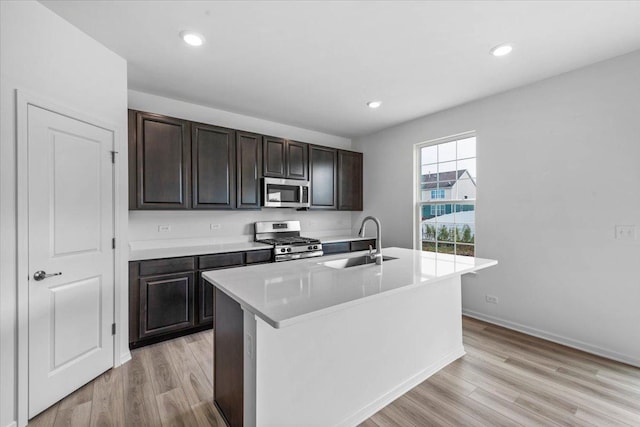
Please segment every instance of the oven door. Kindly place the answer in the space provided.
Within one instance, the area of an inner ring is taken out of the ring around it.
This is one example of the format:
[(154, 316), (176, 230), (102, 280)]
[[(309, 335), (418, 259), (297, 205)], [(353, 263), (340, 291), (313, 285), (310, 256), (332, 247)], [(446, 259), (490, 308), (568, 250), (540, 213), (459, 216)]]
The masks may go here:
[(309, 207), (309, 181), (304, 181), (292, 180), (273, 178), (264, 178), (263, 193), (263, 207), (290, 207), (294, 208)]

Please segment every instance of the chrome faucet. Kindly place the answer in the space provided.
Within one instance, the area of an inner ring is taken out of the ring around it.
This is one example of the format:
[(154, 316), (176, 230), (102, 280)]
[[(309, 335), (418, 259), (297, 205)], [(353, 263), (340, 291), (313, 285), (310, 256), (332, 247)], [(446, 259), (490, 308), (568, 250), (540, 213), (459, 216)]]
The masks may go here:
[(364, 237), (365, 231), (365, 225), (368, 220), (373, 221), (376, 225), (376, 251), (374, 254), (370, 245), (369, 247), (369, 256), (371, 260), (375, 259), (376, 265), (382, 265), (383, 256), (381, 250), (382, 245), (381, 242), (381, 225), (380, 220), (372, 216), (368, 216), (363, 219), (361, 227), (358, 234), (360, 237)]

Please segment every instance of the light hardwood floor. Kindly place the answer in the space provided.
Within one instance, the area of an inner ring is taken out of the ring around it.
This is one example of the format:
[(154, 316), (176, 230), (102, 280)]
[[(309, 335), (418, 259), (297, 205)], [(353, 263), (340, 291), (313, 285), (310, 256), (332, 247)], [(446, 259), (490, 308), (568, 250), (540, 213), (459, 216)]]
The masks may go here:
[[(464, 343), (467, 354), (410, 391), (362, 423), (360, 427), (426, 426), (640, 426), (640, 369), (612, 361), (479, 321), (463, 317)], [(225, 426), (212, 403), (212, 331), (204, 332), (135, 350), (131, 362), (109, 371), (50, 408), (31, 421), (28, 426)]]

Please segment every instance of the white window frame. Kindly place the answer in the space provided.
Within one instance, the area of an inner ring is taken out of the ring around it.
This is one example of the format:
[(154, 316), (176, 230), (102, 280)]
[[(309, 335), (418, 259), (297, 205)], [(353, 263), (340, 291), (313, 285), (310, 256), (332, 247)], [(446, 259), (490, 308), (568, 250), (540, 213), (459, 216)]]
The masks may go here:
[[(423, 200), (422, 195), (421, 180), (422, 174), (421, 153), (421, 149), (426, 147), (464, 139), (472, 137), (476, 137), (476, 165), (478, 156), (477, 148), (478, 138), (476, 131), (468, 131), (462, 133), (440, 138), (418, 143), (414, 145), (414, 225), (413, 229), (414, 243), (414, 249), (422, 251), (422, 231), (421, 227), (423, 206), (467, 204), (473, 204), (475, 212), (478, 189), (476, 181), (476, 198), (472, 199), (439, 199)], [(474, 246), (474, 253), (476, 253), (477, 247), (477, 242), (474, 237), (474, 243), (464, 243), (462, 244)], [(474, 235), (477, 236), (477, 224), (474, 224), (475, 231)], [(458, 244), (455, 241), (451, 244)], [(456, 152), (456, 160), (462, 160), (457, 158)]]

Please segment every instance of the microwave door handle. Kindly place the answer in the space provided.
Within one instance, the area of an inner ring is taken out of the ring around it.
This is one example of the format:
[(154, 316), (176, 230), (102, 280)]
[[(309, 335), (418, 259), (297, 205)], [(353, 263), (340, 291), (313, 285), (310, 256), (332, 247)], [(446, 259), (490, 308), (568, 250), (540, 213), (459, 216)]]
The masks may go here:
[(299, 195), (298, 202), (301, 203), (303, 202), (303, 185), (300, 185), (299, 188)]

